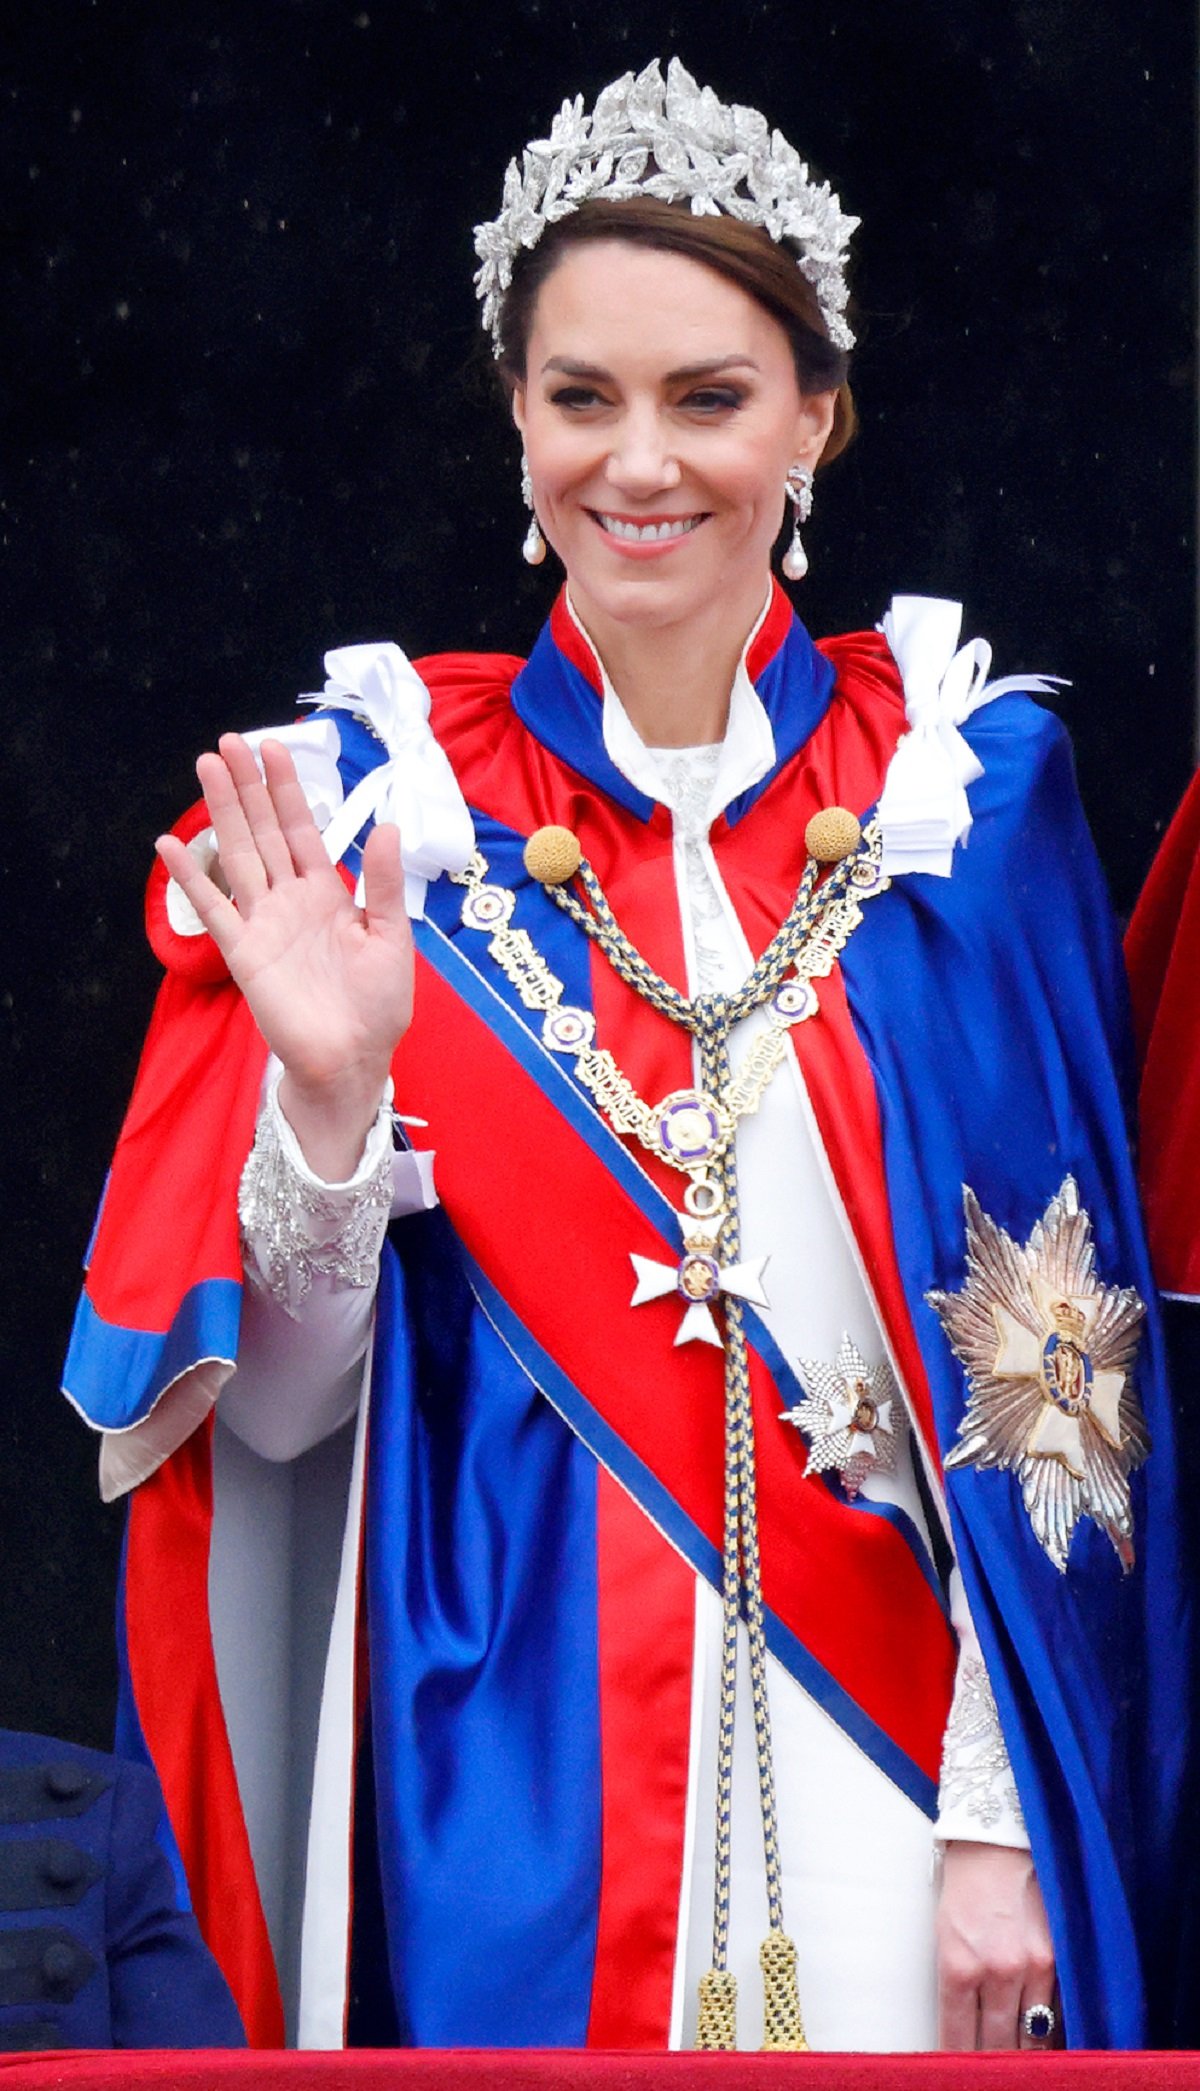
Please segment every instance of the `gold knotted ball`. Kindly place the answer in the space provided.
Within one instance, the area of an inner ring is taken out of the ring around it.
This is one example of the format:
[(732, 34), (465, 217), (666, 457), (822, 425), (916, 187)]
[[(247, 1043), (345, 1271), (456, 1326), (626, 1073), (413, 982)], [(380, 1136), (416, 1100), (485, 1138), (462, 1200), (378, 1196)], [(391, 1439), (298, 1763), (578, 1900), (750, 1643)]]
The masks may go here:
[(523, 853), (524, 865), (530, 876), (539, 883), (553, 887), (564, 885), (575, 876), (582, 860), (582, 851), (578, 839), (570, 829), (559, 825), (546, 825), (536, 830), (526, 841)]
[(861, 823), (852, 811), (842, 806), (832, 805), (818, 811), (808, 821), (805, 832), (805, 846), (808, 856), (822, 864), (835, 864), (857, 849), (862, 839)]

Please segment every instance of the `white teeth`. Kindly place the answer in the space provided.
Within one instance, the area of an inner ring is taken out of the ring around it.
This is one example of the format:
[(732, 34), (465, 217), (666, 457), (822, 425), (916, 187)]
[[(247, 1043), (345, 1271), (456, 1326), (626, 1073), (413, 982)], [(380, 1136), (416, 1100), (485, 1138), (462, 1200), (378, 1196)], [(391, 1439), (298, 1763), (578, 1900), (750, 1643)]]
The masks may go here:
[(647, 543), (677, 538), (689, 533), (696, 528), (704, 518), (699, 515), (661, 523), (641, 525), (613, 516), (602, 514), (598, 518), (606, 532), (627, 541)]

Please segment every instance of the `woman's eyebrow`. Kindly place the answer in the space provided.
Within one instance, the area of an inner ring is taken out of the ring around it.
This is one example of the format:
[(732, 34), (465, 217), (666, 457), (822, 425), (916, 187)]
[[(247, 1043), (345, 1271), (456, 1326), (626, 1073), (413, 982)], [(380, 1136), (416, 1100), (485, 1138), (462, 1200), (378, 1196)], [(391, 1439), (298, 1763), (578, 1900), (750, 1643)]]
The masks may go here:
[(753, 358), (743, 353), (735, 353), (719, 358), (705, 359), (693, 364), (682, 366), (668, 373), (668, 381), (681, 382), (717, 374), (737, 366), (758, 372), (759, 366)]
[(578, 378), (593, 379), (607, 379), (610, 375), (603, 367), (569, 358), (557, 356), (549, 358), (542, 368), (542, 374), (554, 372)]
[[(726, 356), (706, 359), (667, 372), (667, 382), (681, 382), (719, 373), (734, 367), (741, 367), (756, 371), (760, 368), (752, 357), (741, 353), (734, 353)], [(542, 375), (553, 372), (581, 379), (606, 380), (612, 375), (602, 366), (555, 355), (542, 366)]]

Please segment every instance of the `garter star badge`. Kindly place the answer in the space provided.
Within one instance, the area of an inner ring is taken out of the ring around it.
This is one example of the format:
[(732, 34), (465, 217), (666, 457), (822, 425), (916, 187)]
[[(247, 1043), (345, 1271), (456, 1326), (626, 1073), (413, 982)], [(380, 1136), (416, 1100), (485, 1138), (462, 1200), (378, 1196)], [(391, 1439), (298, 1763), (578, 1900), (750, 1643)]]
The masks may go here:
[(1056, 1568), (1065, 1573), (1072, 1536), (1081, 1516), (1089, 1516), (1107, 1533), (1127, 1573), (1134, 1561), (1129, 1474), (1145, 1460), (1151, 1445), (1132, 1379), (1145, 1305), (1134, 1289), (1104, 1286), (1095, 1274), (1091, 1219), (1080, 1206), (1074, 1179), (1068, 1176), (1022, 1247), (981, 1210), (971, 1190), (963, 1189), (967, 1228), (967, 1282), (959, 1292), (927, 1294), (967, 1375), (970, 1392), (957, 1443), (944, 1465), (996, 1467), (1016, 1472), (1035, 1535)]
[(843, 1336), (834, 1364), (802, 1358), (798, 1367), (807, 1398), (780, 1416), (796, 1425), (809, 1441), (807, 1471), (813, 1474), (835, 1468), (849, 1497), (855, 1497), (869, 1473), (894, 1471), (898, 1445), (905, 1426), (896, 1380), (886, 1359), (870, 1367), (848, 1335)]

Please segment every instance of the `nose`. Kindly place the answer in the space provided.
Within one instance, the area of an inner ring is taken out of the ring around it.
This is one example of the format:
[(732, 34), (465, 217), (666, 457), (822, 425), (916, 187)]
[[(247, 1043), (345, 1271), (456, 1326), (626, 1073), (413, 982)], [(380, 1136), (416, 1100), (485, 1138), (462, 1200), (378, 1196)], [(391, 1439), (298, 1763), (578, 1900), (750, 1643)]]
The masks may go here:
[(680, 482), (681, 470), (668, 439), (669, 435), (656, 412), (649, 408), (627, 412), (615, 433), (605, 467), (605, 479), (614, 489), (634, 498), (644, 499), (655, 493), (675, 488)]

